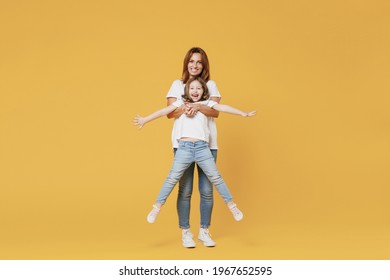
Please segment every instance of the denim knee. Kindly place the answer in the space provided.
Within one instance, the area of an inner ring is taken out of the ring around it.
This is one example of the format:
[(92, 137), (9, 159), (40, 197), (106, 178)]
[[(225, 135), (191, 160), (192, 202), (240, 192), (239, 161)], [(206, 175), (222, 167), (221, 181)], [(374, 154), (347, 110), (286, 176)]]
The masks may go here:
[(224, 181), (222, 177), (219, 173), (213, 173), (215, 174), (211, 174), (210, 178), (209, 178), (212, 184), (216, 186), (220, 184), (224, 183)]
[(182, 200), (191, 200), (192, 194), (192, 187), (191, 189), (189, 188), (184, 187), (186, 186), (181, 187), (179, 186), (178, 194), (178, 198)]
[(200, 191), (200, 197), (207, 200), (213, 200), (213, 189), (207, 189), (209, 190), (204, 190)]

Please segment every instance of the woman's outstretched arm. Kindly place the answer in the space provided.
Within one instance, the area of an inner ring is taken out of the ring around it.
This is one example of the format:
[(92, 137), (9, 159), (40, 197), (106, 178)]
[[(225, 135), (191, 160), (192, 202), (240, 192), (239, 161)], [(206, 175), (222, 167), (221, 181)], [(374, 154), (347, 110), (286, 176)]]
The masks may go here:
[(167, 115), (176, 109), (177, 107), (173, 105), (170, 105), (153, 113), (145, 117), (140, 117), (142, 116), (138, 115), (134, 118), (133, 117), (133, 122), (134, 126), (139, 126), (139, 128), (141, 128), (147, 123), (151, 121), (161, 117)]

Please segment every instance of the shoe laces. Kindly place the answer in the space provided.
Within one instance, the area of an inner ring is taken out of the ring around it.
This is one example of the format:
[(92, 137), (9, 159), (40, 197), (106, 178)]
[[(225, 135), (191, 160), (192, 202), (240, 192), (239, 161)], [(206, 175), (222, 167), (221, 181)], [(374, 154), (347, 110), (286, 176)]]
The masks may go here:
[(202, 236), (202, 237), (207, 239), (211, 241), (212, 241), (211, 236), (211, 234), (208, 229), (203, 229), (201, 230)]
[(184, 239), (186, 239), (191, 238), (192, 240), (193, 235), (190, 230), (186, 229), (182, 231), (183, 240)]
[(229, 206), (229, 208), (234, 215), (238, 215), (242, 212), (237, 208), (237, 205), (235, 204), (233, 204)]
[(161, 208), (160, 208), (155, 205), (153, 205), (153, 208), (150, 214), (150, 215), (155, 217), (156, 216), (157, 216), (160, 211)]

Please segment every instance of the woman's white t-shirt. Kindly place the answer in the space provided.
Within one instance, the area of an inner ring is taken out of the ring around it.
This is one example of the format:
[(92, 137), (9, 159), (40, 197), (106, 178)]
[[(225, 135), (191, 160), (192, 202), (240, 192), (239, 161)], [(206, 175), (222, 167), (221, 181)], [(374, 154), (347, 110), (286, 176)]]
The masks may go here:
[[(185, 84), (180, 80), (175, 80), (172, 85), (166, 97), (168, 98), (172, 97), (178, 100), (182, 100), (182, 95), (184, 94), (184, 90)], [(210, 134), (209, 141), (208, 140), (210, 149), (218, 149), (217, 142), (217, 131), (216, 124), (213, 117), (208, 117), (208, 126)], [(207, 86), (209, 91), (210, 97), (216, 97), (220, 98), (221, 96), (215, 83), (212, 79), (207, 82)], [(172, 133), (172, 142), (173, 148), (178, 148), (178, 144), (177, 137), (178, 133), (177, 132), (180, 118), (176, 118), (174, 122)]]

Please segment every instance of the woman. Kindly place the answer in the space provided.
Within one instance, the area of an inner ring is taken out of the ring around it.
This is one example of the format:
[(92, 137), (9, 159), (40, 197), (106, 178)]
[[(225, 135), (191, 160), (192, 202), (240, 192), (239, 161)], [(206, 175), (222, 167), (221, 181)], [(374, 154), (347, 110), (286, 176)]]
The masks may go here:
[[(189, 78), (194, 77), (201, 77), (207, 84), (208, 90), (210, 94), (210, 100), (219, 103), (221, 96), (214, 81), (210, 80), (210, 73), (208, 57), (205, 51), (197, 46), (189, 50), (184, 58), (182, 76), (182, 80), (175, 80), (172, 85), (166, 97), (168, 106), (174, 102), (181, 99), (184, 92), (185, 85)], [(190, 205), (193, 188), (193, 182), (195, 162), (186, 171), (179, 182), (179, 187), (177, 203), (177, 208), (179, 220), (179, 225), (182, 230), (182, 245), (187, 248), (192, 248), (196, 245), (193, 239), (193, 235), (190, 230), (189, 218), (190, 214)], [(211, 238), (208, 229), (210, 225), (213, 206), (213, 187), (204, 172), (198, 166), (198, 178), (200, 198), (200, 229), (198, 238), (205, 246), (212, 247), (216, 244)], [(172, 134), (172, 142), (175, 154), (178, 147), (178, 143), (175, 137), (178, 125), (178, 118), (183, 114), (189, 116), (193, 116), (199, 111), (209, 117), (210, 141), (210, 149), (215, 161), (217, 157), (217, 132), (214, 118), (218, 117), (219, 112), (206, 105), (196, 104), (190, 104), (187, 106), (181, 106), (168, 115), (168, 118), (175, 118)]]

